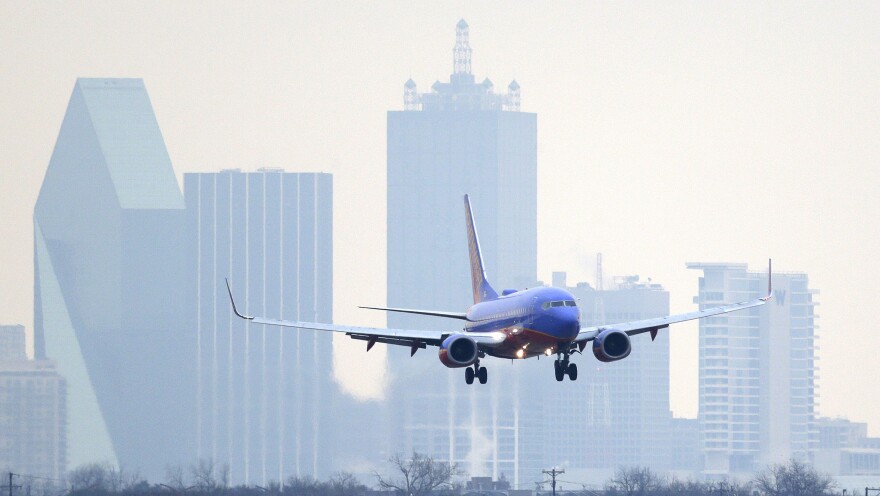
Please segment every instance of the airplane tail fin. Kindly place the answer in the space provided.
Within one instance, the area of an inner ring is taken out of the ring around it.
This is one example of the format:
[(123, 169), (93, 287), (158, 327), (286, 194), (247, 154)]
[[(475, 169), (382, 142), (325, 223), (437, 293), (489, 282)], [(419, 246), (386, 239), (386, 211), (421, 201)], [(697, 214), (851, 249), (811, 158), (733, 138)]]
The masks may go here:
[(479, 303), (488, 300), (496, 299), (498, 296), (487, 280), (485, 272), (477, 235), (473, 219), (469, 196), (465, 194), (464, 199), (466, 214), (466, 221), (469, 255), (474, 303)]

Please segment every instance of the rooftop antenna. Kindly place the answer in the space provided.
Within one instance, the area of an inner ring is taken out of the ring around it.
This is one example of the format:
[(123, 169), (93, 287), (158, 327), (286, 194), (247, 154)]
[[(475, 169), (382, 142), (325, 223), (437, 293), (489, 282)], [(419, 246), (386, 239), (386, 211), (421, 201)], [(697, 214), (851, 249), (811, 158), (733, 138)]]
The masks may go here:
[(456, 43), (454, 49), (454, 74), (471, 74), (471, 55), (472, 51), (469, 45), (469, 27), (465, 20), (461, 19), (456, 26)]

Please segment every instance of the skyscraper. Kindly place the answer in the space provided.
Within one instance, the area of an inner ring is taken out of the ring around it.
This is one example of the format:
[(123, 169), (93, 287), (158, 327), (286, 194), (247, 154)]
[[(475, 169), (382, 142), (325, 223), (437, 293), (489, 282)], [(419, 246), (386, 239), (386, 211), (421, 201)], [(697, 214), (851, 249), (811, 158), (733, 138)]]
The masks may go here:
[(184, 203), (144, 83), (138, 79), (77, 79), (34, 211), (35, 263), (35, 356), (54, 359), (68, 386), (69, 465), (98, 461), (118, 461), (150, 478), (163, 477), (166, 465), (193, 462), (195, 399), (194, 333), (187, 331), (184, 291)]
[(0, 444), (0, 470), (55, 479), (63, 477), (66, 471), (67, 440), (66, 435), (66, 389), (64, 379), (60, 376), (51, 360), (27, 360), (25, 353), (24, 330), (23, 326), (0, 326), (0, 341), (3, 345), (3, 352), (0, 356)]
[[(523, 288), (536, 283), (536, 239), (537, 119), (534, 113), (520, 112), (520, 87), (514, 80), (505, 94), (497, 94), (489, 78), (477, 83), (472, 72), (468, 25), (462, 20), (456, 25), (456, 41), (453, 51), (453, 72), (448, 83), (434, 82), (429, 93), (420, 93), (411, 79), (404, 86), (404, 111), (388, 111), (387, 132), (387, 261), (387, 303), (392, 306), (460, 311), (472, 303), (464, 222), (463, 194), (470, 193), (487, 273), (496, 288)], [(390, 350), (388, 359), (395, 379), (391, 393), (392, 411), (401, 418), (388, 417), (391, 424), (403, 425), (400, 443), (390, 449), (407, 452), (417, 450), (460, 463), (474, 475), (513, 475), (517, 470), (519, 448), (512, 436), (518, 421), (516, 386), (518, 373), (491, 373), (507, 363), (488, 361), (489, 384), (476, 394), (475, 386), (465, 386), (462, 371), (440, 368), (435, 358), (418, 354), (410, 360), (408, 350)], [(459, 325), (454, 322), (403, 315), (388, 315), (389, 327), (441, 329)]]
[(224, 278), (228, 277), (242, 311), (282, 319), (321, 322), (332, 322), (332, 175), (319, 173), (290, 173), (275, 168), (246, 173), (234, 169), (215, 173), (190, 173), (183, 175), (190, 248), (187, 265), (196, 269), (190, 281), (197, 342), (191, 357), (196, 365), (197, 457), (229, 465), (232, 484), (266, 484), (269, 480), (282, 481), (289, 476), (325, 477), (334, 469), (327, 454), (332, 452), (332, 427), (326, 423), (333, 393), (331, 336), (327, 333), (251, 324), (232, 315)]
[[(816, 317), (814, 295), (818, 292), (809, 288), (807, 275), (803, 273), (773, 273), (773, 298), (767, 305), (725, 315), (700, 320), (699, 419), (704, 474), (709, 477), (751, 472), (771, 463), (784, 463), (791, 458), (808, 460), (818, 441), (814, 417)], [(767, 290), (767, 274), (763, 272), (748, 272), (746, 264), (724, 263), (689, 263), (688, 268), (703, 270), (696, 302), (703, 308), (761, 297)]]

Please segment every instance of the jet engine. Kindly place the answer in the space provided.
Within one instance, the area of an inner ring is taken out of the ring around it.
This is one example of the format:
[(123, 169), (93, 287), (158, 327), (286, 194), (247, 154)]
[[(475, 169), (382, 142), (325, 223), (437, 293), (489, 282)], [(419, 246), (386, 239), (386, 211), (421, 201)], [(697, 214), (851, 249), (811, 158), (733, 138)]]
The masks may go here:
[(477, 361), (478, 357), (478, 344), (471, 338), (462, 334), (458, 334), (447, 337), (441, 344), (439, 348), (439, 360), (446, 366), (450, 368), (455, 368), (468, 367)]
[(596, 358), (603, 362), (610, 362), (619, 360), (625, 358), (630, 354), (632, 349), (629, 336), (624, 332), (613, 329), (606, 329), (599, 334), (593, 341), (593, 352)]

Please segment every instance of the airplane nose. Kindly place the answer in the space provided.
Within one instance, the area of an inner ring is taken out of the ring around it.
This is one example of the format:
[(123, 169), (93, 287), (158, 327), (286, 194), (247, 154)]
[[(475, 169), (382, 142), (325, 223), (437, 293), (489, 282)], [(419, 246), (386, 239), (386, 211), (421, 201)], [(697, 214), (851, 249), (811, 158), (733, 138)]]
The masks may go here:
[(557, 316), (562, 328), (567, 334), (573, 338), (576, 337), (580, 330), (579, 313), (576, 308), (566, 308), (564, 312), (560, 312)]

